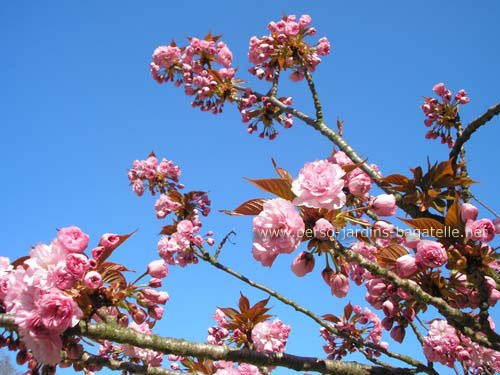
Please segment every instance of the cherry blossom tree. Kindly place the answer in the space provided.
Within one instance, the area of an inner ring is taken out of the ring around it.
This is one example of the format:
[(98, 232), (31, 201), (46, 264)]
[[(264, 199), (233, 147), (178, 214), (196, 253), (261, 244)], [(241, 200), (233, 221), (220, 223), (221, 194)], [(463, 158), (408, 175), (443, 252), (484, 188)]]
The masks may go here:
[[(234, 209), (221, 211), (228, 216), (253, 216), (253, 258), (269, 268), (280, 254), (294, 254), (290, 277), (301, 277), (316, 271), (325, 281), (325, 298), (344, 298), (353, 287), (366, 289), (365, 306), (346, 304), (341, 315), (315, 313), (282, 294), (219, 262), (219, 256), (234, 232), (226, 233), (217, 245), (212, 231), (203, 230), (203, 218), (210, 214), (211, 202), (207, 192), (188, 189), (182, 182), (181, 168), (173, 161), (150, 154), (143, 160), (134, 160), (128, 174), (132, 191), (139, 197), (147, 193), (158, 197), (154, 207), (158, 219), (163, 221), (156, 259), (153, 251), (146, 271), (136, 279), (130, 278), (128, 266), (112, 262), (112, 255), (133, 233), (123, 235), (104, 233), (93, 247), (89, 236), (76, 226), (60, 228), (50, 243), (35, 245), (27, 255), (13, 261), (0, 256), (0, 325), (5, 328), (0, 344), (17, 353), (17, 364), (28, 366), (27, 374), (54, 374), (57, 367), (71, 367), (88, 375), (106, 368), (126, 373), (176, 375), (183, 373), (227, 375), (268, 375), (278, 366), (299, 371), (349, 375), (437, 373), (434, 362), (468, 374), (490, 374), (500, 371), (500, 340), (489, 312), (500, 298), (499, 251), (490, 244), (500, 232), (500, 217), (490, 209), (494, 218), (478, 218), (477, 201), (469, 186), (474, 183), (467, 170), (465, 144), (476, 131), (500, 113), (500, 104), (495, 105), (465, 126), (460, 120), (460, 109), (471, 100), (463, 88), (454, 94), (444, 83), (437, 83), (421, 103), (427, 139), (439, 139), (449, 150), (449, 159), (411, 168), (411, 173), (384, 175), (380, 167), (363, 159), (343, 138), (343, 123), (339, 119), (334, 130), (324, 121), (322, 105), (312, 75), (332, 49), (327, 37), (317, 38), (309, 15), (289, 15), (267, 25), (267, 35), (249, 39), (249, 74), (270, 83), (268, 92), (260, 93), (245, 84), (233, 64), (232, 52), (219, 36), (190, 37), (185, 45), (171, 44), (154, 49), (151, 73), (156, 82), (181, 87), (195, 108), (221, 116), (226, 104), (235, 104), (249, 133), (274, 141), (281, 130), (293, 127), (295, 120), (306, 124), (333, 143), (322, 160), (306, 161), (296, 177), (273, 161), (276, 177), (247, 180), (257, 188), (276, 197), (269, 199), (251, 198)], [(185, 267), (187, 272), (196, 263), (205, 263), (242, 281), (242, 287), (264, 291), (269, 298), (252, 302), (242, 293), (234, 306), (216, 308), (206, 343), (189, 342), (180, 338), (165, 338), (153, 333), (156, 322), (163, 318), (163, 307), (170, 298), (162, 286), (170, 267)], [(268, 303), (272, 298), (295, 309), (300, 315), (317, 323), (318, 333), (324, 340), (324, 358), (314, 358), (285, 353), (292, 328), (283, 317), (274, 316)], [(278, 96), (279, 82), (284, 79), (306, 82), (316, 111), (312, 117), (293, 107), (292, 96)], [(390, 344), (381, 340), (384, 329), (395, 342), (403, 342), (408, 334), (415, 335), (428, 362), (424, 362), (392, 350)], [(430, 321), (420, 319), (431, 305), (437, 313)], [(366, 360), (362, 363), (349, 361), (349, 356), (358, 351)], [(170, 368), (164, 367), (167, 354)]]

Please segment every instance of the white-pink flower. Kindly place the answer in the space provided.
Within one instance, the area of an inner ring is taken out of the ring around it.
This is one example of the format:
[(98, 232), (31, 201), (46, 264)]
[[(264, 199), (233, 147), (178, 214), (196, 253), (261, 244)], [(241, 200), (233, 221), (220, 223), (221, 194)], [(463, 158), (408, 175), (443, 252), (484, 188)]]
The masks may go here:
[(345, 175), (344, 171), (339, 165), (331, 163), (326, 160), (319, 160), (311, 163), (306, 163), (299, 173), (299, 177), (292, 182), (292, 190), (296, 197), (293, 202), (297, 206), (303, 205), (307, 207), (333, 209), (338, 209), (345, 205), (346, 197), (343, 191), (345, 181), (341, 178)]
[(276, 319), (273, 321), (266, 321), (258, 323), (252, 330), (252, 341), (257, 351), (270, 352), (283, 352), (285, 348), (290, 331), (290, 326), (283, 324), (281, 320)]

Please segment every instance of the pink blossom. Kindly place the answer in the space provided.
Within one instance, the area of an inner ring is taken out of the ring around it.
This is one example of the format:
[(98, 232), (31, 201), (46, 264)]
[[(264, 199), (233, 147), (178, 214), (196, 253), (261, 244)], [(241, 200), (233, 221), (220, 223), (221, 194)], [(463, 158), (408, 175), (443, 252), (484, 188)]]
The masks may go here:
[(169, 196), (165, 194), (162, 194), (156, 202), (154, 208), (155, 206), (156, 214), (158, 219), (161, 219), (165, 217), (172, 212), (178, 210), (178, 209), (183, 206), (179, 203), (171, 200)]
[(86, 234), (79, 228), (75, 226), (71, 226), (60, 229), (58, 233), (57, 238), (62, 247), (66, 249), (67, 252), (74, 253), (72, 252), (81, 253), (86, 249), (88, 244), (89, 236)]
[(447, 90), (444, 83), (439, 83), (435, 85), (434, 85), (432, 90), (439, 96), (441, 96), (441, 97), (445, 95)]
[(478, 213), (478, 208), (473, 205), (469, 203), (463, 203), (461, 207), (461, 216), (462, 220), (465, 224), (468, 220), (476, 220)]
[(309, 273), (313, 270), (315, 263), (314, 256), (310, 253), (305, 252), (301, 252), (294, 260), (291, 266), (291, 268), (294, 274), (300, 277), (302, 277)]
[(320, 160), (310, 163), (306, 163), (299, 173), (299, 177), (292, 182), (292, 190), (296, 197), (293, 202), (297, 206), (303, 205), (307, 207), (317, 208), (336, 209), (340, 208), (345, 205), (346, 197), (343, 191), (344, 183), (342, 177), (346, 174), (339, 165), (333, 164), (325, 160)]
[(94, 259), (97, 260), (102, 256), (105, 251), (105, 248), (102, 246), (97, 246), (91, 250), (91, 254)]
[(79, 279), (67, 270), (65, 262), (61, 262), (56, 265), (49, 266), (48, 274), (48, 278), (55, 287), (61, 290), (64, 290), (72, 288), (75, 282)]
[(135, 194), (139, 196), (142, 196), (144, 192), (144, 185), (143, 181), (139, 179), (135, 179), (132, 184), (132, 189)]
[(296, 211), (292, 203), (281, 198), (277, 198), (266, 201), (260, 214), (253, 219), (253, 231), (254, 235), (252, 252), (255, 259), (259, 261), (265, 266), (271, 266), (276, 256), (281, 253), (291, 253), (300, 245), (305, 226), (301, 217)]
[(465, 228), (467, 238), (474, 240), (477, 240), (483, 242), (489, 242), (494, 239), (496, 230), (495, 226), (491, 220), (487, 219), (476, 220), (478, 221), (471, 220), (467, 220)]
[(89, 268), (89, 263), (88, 259), (85, 255), (81, 254), (76, 254), (72, 253), (67, 255), (66, 260), (66, 267), (67, 271), (77, 278), (81, 279)]
[(495, 232), (496, 234), (500, 234), (500, 218), (498, 218), (493, 221), (493, 223), (495, 228)]
[(299, 24), (301, 28), (307, 27), (311, 22), (311, 17), (312, 16), (305, 14), (301, 16), (299, 20)]
[(99, 245), (103, 246), (106, 249), (113, 249), (117, 247), (119, 243), (120, 239), (120, 236), (116, 234), (107, 233), (102, 235), (100, 240)]
[(52, 291), (42, 296), (38, 303), (39, 314), (41, 318), (41, 321), (46, 328), (55, 333), (59, 334), (63, 332), (68, 328), (73, 327), (79, 322), (83, 314), (78, 306), (71, 297), (65, 295), (60, 292)]
[(314, 226), (313, 231), (315, 237), (321, 240), (325, 240), (329, 239), (329, 237), (333, 236), (334, 228), (332, 224), (327, 220), (323, 218), (319, 218), (316, 222)]
[(332, 276), (330, 281), (331, 291), (332, 295), (334, 295), (339, 298), (342, 298), (346, 296), (349, 290), (350, 284), (349, 285), (349, 280), (344, 274), (340, 273), (337, 273)]
[(98, 272), (94, 271), (89, 271), (85, 276), (83, 282), (84, 280), (84, 284), (87, 288), (94, 289), (99, 288), (102, 284), (102, 278), (100, 274)]
[(228, 323), (226, 315), (222, 310), (218, 309), (217, 308), (213, 315), (214, 320), (219, 324), (219, 326), (223, 327), (227, 326)]
[(164, 68), (170, 68), (173, 64), (177, 63), (180, 58), (181, 51), (178, 47), (168, 46), (161, 46), (156, 48), (153, 54), (153, 60), (155, 64)]
[(13, 269), (13, 267), (10, 263), (10, 261), (8, 257), (0, 256), (0, 277), (5, 275)]
[(233, 56), (231, 51), (229, 49), (224, 43), (220, 43), (219, 50), (218, 48), (217, 55), (217, 62), (222, 65), (223, 65), (227, 68), (230, 68), (232, 61)]
[(331, 47), (329, 42), (327, 38), (326, 37), (322, 37), (324, 38), (319, 39), (318, 44), (316, 48), (318, 54), (322, 56), (325, 56), (329, 54), (330, 52)]
[(168, 269), (166, 265), (164, 260), (156, 260), (154, 261), (153, 261), (148, 264), (147, 271), (150, 276), (154, 278), (158, 278), (160, 279), (166, 277), (168, 273)]
[(399, 276), (403, 278), (409, 277), (417, 271), (418, 267), (416, 262), (416, 258), (412, 255), (411, 254), (407, 254), (398, 258), (396, 261), (396, 271)]
[(329, 162), (343, 166), (353, 164), (352, 160), (342, 151), (337, 151), (331, 156), (327, 159)]
[(252, 341), (255, 347), (255, 350), (265, 352), (284, 352), (287, 341), (290, 331), (290, 326), (283, 324), (278, 318), (273, 321), (267, 321), (261, 322), (255, 325), (252, 331)]
[(357, 167), (355, 170), (348, 174), (347, 179), (347, 185), (350, 193), (356, 196), (363, 196), (370, 190), (372, 185), (372, 181), (367, 174)]
[(304, 79), (304, 75), (301, 71), (297, 70), (295, 71), (293, 71), (289, 76), (290, 79), (294, 82), (298, 82)]
[(383, 220), (379, 220), (372, 225), (372, 232), (375, 237), (385, 239), (391, 239), (394, 231), (394, 225), (393, 225), (388, 222)]
[(169, 296), (167, 292), (163, 291), (158, 291), (150, 288), (146, 288), (141, 291), (141, 292), (147, 300), (148, 300), (155, 304), (164, 304), (169, 300)]
[(447, 262), (448, 258), (447, 253), (443, 245), (435, 241), (429, 240), (420, 240), (417, 245), (417, 252), (416, 257), (417, 261), (428, 267), (439, 267), (443, 265)]
[(261, 375), (259, 368), (253, 365), (244, 363), (242, 363), (238, 366), (237, 370), (239, 375)]
[(298, 33), (300, 30), (300, 28), (298, 23), (293, 21), (290, 21), (286, 23), (286, 27), (285, 31), (288, 36), (295, 37)]
[(397, 209), (395, 196), (391, 194), (381, 194), (376, 197), (371, 204), (376, 214), (380, 216), (391, 216), (395, 214)]
[(40, 243), (30, 251), (30, 258), (25, 263), (29, 266), (34, 269), (39, 268), (47, 269), (50, 265), (55, 265), (60, 262), (64, 262), (67, 252), (60, 244), (58, 240), (54, 240), (48, 245)]

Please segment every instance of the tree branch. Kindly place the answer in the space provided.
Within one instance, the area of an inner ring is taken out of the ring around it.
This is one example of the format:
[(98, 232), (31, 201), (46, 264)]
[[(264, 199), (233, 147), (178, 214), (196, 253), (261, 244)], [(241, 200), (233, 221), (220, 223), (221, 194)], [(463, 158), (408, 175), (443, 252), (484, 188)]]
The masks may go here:
[(308, 84), (313, 100), (316, 112), (316, 120), (318, 121), (322, 121), (323, 119), (323, 115), (322, 106), (320, 100), (310, 73), (307, 69), (304, 68), (304, 74)]
[[(327, 374), (344, 375), (407, 375), (415, 373), (411, 369), (399, 368), (388, 369), (383, 367), (362, 365), (355, 362), (334, 361), (311, 357), (302, 357), (284, 353), (271, 353), (261, 352), (245, 349), (238, 349), (223, 345), (213, 345), (188, 341), (174, 338), (165, 338), (155, 335), (144, 334), (129, 328), (125, 328), (115, 324), (100, 323), (92, 324), (85, 322), (81, 322), (72, 332), (96, 340), (108, 340), (113, 342), (132, 345), (138, 347), (152, 350), (166, 354), (171, 354), (216, 360), (222, 360), (247, 363), (259, 366), (280, 366), (299, 371), (314, 371)], [(11, 329), (15, 329), (14, 317), (7, 314), (0, 314), (0, 326)]]
[[(84, 366), (95, 365), (106, 367), (112, 370), (119, 370), (126, 371), (132, 374), (155, 375), (186, 375), (186, 372), (178, 372), (159, 367), (155, 367), (148, 365), (141, 365), (133, 362), (123, 361), (95, 355), (85, 352), (79, 360), (73, 360), (66, 358), (62, 358), (73, 363), (78, 363)], [(206, 375), (200, 372), (189, 372), (190, 375)]]
[(461, 135), (456, 140), (455, 144), (450, 153), (450, 159), (455, 159), (458, 155), (464, 143), (468, 141), (473, 133), (480, 127), (485, 124), (489, 121), (495, 116), (500, 114), (500, 103), (499, 103), (489, 108), (485, 113), (484, 113), (469, 123)]
[(256, 282), (220, 263), (204, 249), (200, 247), (201, 254), (195, 252), (201, 259), (211, 264), (215, 267), (237, 278), (253, 287), (261, 290), (272, 296), (283, 303), (292, 307), (297, 311), (307, 316), (326, 329), (333, 334), (349, 340), (357, 344), (360, 348), (364, 346), (380, 352), (390, 357), (400, 360), (421, 370), (429, 373), (436, 374), (434, 372), (422, 363), (410, 357), (390, 351), (378, 345), (353, 337), (347, 333), (346, 333), (335, 328), (320, 317), (312, 312), (288, 298), (269, 288)]

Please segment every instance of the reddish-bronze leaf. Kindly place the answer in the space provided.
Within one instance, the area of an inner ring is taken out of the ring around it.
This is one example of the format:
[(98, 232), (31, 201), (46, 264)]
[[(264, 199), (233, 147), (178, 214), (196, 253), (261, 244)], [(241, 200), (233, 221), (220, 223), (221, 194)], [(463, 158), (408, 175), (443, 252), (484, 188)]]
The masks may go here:
[(344, 171), (347, 175), (348, 174), (356, 169), (366, 162), (367, 159), (364, 160), (364, 161), (354, 164), (350, 164), (344, 165), (341, 167)]
[(436, 231), (440, 231), (444, 232), (445, 228), (443, 224), (436, 220), (429, 218), (420, 218), (412, 219), (398, 218), (402, 221), (411, 227), (418, 230), (423, 232), (425, 231), (428, 235), (433, 236)]
[(254, 179), (245, 178), (245, 179), (261, 189), (265, 191), (276, 195), (287, 200), (291, 201), (295, 198), (295, 194), (291, 190), (290, 184), (282, 178)]
[(340, 322), (340, 319), (334, 315), (332, 314), (326, 314), (322, 316), (323, 318), (324, 319), (331, 322), (336, 323)]
[(461, 220), (461, 207), (460, 203), (457, 198), (454, 203), (450, 206), (446, 214), (445, 221), (445, 225), (449, 226), (450, 227), (459, 229), (462, 225)]
[(349, 302), (344, 308), (344, 316), (346, 320), (350, 320), (349, 319), (353, 311), (353, 308), (351, 304)]
[(240, 292), (239, 308), (241, 312), (241, 313), (245, 313), (249, 311), (250, 306), (248, 298), (246, 297)]
[(224, 213), (231, 216), (254, 216), (259, 214), (263, 209), (263, 205), (266, 199), (261, 198), (257, 198), (245, 202), (233, 210), (220, 210), (220, 212)]
[(400, 257), (408, 254), (408, 251), (402, 246), (394, 244), (379, 250), (376, 256), (378, 263), (383, 266), (394, 265), (395, 261)]
[[(12, 268), (16, 268), (21, 265), (24, 265), (24, 262), (30, 258), (29, 256), (25, 256), (21, 257), (12, 262), (11, 265), (14, 267)], [(26, 266), (25, 267), (26, 269)]]
[(393, 174), (382, 178), (383, 183), (384, 182), (390, 184), (400, 185), (404, 185), (409, 184), (407, 183), (411, 181), (408, 178), (400, 174)]
[(286, 181), (291, 184), (293, 180), (293, 178), (289, 172), (286, 169), (278, 167), (274, 159), (272, 158), (271, 160), (276, 171), (279, 176)]
[(231, 308), (219, 308), (222, 312), (230, 318), (233, 319), (239, 314), (235, 309)]
[(97, 271), (101, 273), (104, 273), (108, 271), (132, 272), (136, 272), (126, 268), (124, 265), (111, 262), (103, 262), (98, 266)]
[(113, 284), (117, 283), (120, 287), (125, 288), (127, 287), (127, 283), (125, 278), (121, 272), (114, 270), (110, 270), (112, 271), (108, 271), (103, 274), (102, 273), (102, 278), (103, 282), (107, 282), (108, 283)]
[(161, 232), (160, 233), (160, 234), (165, 235), (171, 235), (177, 231), (175, 230), (177, 230), (175, 225), (168, 225), (163, 227)]

